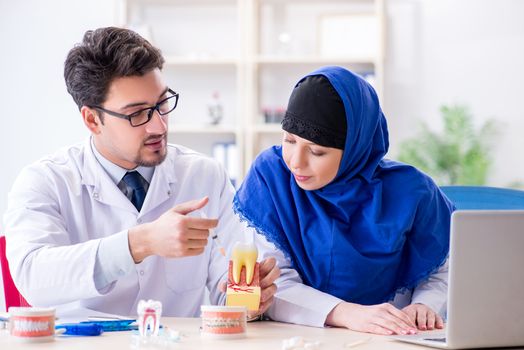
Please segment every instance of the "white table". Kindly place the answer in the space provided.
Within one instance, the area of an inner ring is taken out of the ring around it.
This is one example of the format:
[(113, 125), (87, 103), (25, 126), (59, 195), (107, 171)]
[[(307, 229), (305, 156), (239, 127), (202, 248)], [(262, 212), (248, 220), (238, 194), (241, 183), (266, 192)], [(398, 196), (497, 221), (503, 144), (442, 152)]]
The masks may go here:
[[(315, 328), (268, 321), (248, 323), (247, 338), (231, 340), (216, 340), (203, 338), (200, 334), (200, 326), (201, 320), (197, 318), (162, 318), (162, 323), (172, 329), (182, 331), (182, 337), (180, 341), (167, 347), (140, 347), (140, 349), (208, 349), (219, 350), (223, 349), (232, 350), (238, 349), (247, 350), (264, 350), (273, 349), (278, 350), (282, 349), (283, 340), (300, 335), (307, 341), (321, 341), (321, 350), (348, 349), (368, 350), (375, 349), (425, 349), (421, 347), (390, 340), (383, 336), (371, 335), (338, 328)], [(0, 349), (4, 350), (13, 349), (64, 349), (73, 350), (77, 349), (102, 350), (109, 349), (114, 350), (132, 348), (131, 332), (107, 332), (97, 337), (69, 337), (59, 336), (53, 341), (45, 343), (27, 343), (10, 336), (7, 330), (0, 330)], [(365, 343), (352, 347), (346, 345), (365, 339)]]

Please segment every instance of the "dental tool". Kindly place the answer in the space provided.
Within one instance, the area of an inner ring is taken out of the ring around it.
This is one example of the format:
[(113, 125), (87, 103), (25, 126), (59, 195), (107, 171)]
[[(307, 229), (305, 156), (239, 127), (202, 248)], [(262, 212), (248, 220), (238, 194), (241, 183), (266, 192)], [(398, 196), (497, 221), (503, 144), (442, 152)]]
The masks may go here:
[[(214, 229), (209, 229), (210, 234), (212, 239), (215, 240), (215, 241), (220, 252), (222, 256), (226, 256), (225, 250), (217, 234)], [(208, 218), (204, 211), (203, 213), (202, 211), (201, 217), (206, 219)]]

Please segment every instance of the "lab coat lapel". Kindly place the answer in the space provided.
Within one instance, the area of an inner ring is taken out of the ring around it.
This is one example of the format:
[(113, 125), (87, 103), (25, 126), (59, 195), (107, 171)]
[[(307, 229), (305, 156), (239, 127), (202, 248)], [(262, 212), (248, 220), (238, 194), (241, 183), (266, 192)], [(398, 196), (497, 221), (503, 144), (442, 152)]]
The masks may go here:
[[(140, 214), (142, 216), (153, 210), (170, 198), (174, 195), (174, 186), (176, 182), (174, 158), (168, 154), (165, 160), (161, 164), (156, 167)], [(168, 147), (168, 153), (170, 150), (168, 145)]]
[(136, 209), (133, 205), (117, 186), (110, 177), (95, 157), (91, 147), (90, 139), (88, 139), (84, 146), (84, 159), (82, 173), (82, 184), (86, 186), (92, 200), (100, 202), (112, 207), (118, 207), (127, 211), (136, 212)]

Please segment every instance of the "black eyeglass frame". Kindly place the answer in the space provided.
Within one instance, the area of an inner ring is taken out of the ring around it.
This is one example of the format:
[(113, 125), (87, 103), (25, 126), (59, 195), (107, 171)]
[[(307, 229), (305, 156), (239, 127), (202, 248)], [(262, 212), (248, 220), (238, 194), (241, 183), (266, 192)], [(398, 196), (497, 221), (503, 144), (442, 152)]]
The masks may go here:
[[(152, 118), (154, 111), (157, 111), (160, 116), (164, 116), (172, 112), (177, 106), (179, 98), (179, 94), (171, 89), (169, 87), (167, 91), (173, 95), (164, 99), (153, 106), (141, 109), (128, 115), (108, 110), (100, 106), (92, 106), (92, 108), (96, 109), (115, 117), (128, 120), (132, 127), (137, 127), (145, 124), (149, 122)], [(139, 124), (133, 125), (132, 119), (137, 116), (144, 112), (144, 111), (148, 111), (147, 116), (147, 120)], [(169, 111), (165, 112), (160, 112), (160, 106), (169, 100), (175, 98), (173, 106)]]

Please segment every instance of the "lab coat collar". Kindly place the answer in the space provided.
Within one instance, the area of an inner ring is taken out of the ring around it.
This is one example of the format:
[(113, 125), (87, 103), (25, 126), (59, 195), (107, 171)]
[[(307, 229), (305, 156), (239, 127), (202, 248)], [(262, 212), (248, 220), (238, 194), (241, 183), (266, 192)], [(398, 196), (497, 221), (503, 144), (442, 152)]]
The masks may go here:
[(145, 215), (148, 212), (155, 209), (158, 206), (167, 200), (173, 195), (176, 182), (175, 165), (175, 157), (169, 153), (176, 150), (168, 145), (167, 148), (167, 155), (165, 160), (160, 165), (156, 166), (142, 209), (139, 216)]
[[(91, 147), (90, 138), (88, 138), (84, 145), (84, 159), (82, 173), (82, 184), (90, 187), (90, 195), (96, 200), (111, 206), (116, 206), (129, 211), (138, 212), (132, 204), (120, 190), (100, 164), (96, 158)], [(169, 198), (173, 193), (174, 184), (176, 183), (174, 159), (169, 153), (175, 150), (168, 146), (168, 154), (163, 163), (156, 167), (143, 205), (139, 216), (142, 216), (149, 212)]]

